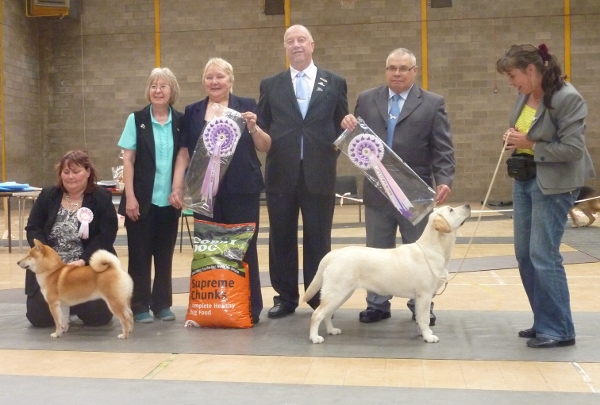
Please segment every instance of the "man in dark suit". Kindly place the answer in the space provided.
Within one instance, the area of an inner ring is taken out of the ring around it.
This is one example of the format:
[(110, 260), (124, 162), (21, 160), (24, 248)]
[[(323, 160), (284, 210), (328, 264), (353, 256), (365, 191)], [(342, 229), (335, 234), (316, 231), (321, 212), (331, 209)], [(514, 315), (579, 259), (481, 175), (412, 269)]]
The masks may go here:
[[(332, 144), (342, 131), (340, 123), (348, 112), (347, 85), (344, 78), (314, 65), (312, 58), (315, 43), (306, 26), (293, 25), (284, 34), (284, 47), (292, 68), (261, 81), (258, 114), (264, 123), (265, 131), (271, 135), (272, 144), (266, 158), (265, 174), (267, 205), (270, 222), (269, 253), (269, 266), (272, 285), (278, 295), (274, 299), (274, 307), (268, 311), (268, 318), (280, 318), (293, 313), (299, 302), (298, 277), (298, 217), (301, 210), (303, 229), (303, 273), (305, 287), (309, 285), (323, 256), (330, 251), (335, 192), (336, 164), (338, 154)], [(319, 303), (319, 298), (315, 297), (308, 303), (315, 309)]]
[[(454, 149), (444, 100), (441, 96), (427, 91), (414, 84), (417, 74), (416, 58), (411, 51), (400, 47), (390, 53), (386, 62), (386, 85), (364, 91), (359, 95), (355, 109), (355, 115), (349, 115), (343, 118), (342, 128), (353, 130), (358, 122), (355, 117), (361, 117), (373, 131), (384, 139), (393, 150), (415, 173), (436, 190), (435, 202), (439, 205), (444, 203), (450, 195), (455, 171)], [(415, 226), (397, 211), (389, 201), (365, 178), (364, 187), (364, 197), (367, 246), (379, 248), (394, 248), (396, 244), (396, 234), (399, 227), (403, 244), (413, 243), (420, 237), (427, 223), (427, 216)], [(361, 322), (370, 323), (391, 317), (389, 296), (380, 296), (372, 292), (367, 293), (367, 309), (361, 312), (359, 318)], [(414, 315), (414, 304), (411, 299), (407, 305)], [(430, 317), (430, 324), (435, 324), (435, 316), (431, 310)]]

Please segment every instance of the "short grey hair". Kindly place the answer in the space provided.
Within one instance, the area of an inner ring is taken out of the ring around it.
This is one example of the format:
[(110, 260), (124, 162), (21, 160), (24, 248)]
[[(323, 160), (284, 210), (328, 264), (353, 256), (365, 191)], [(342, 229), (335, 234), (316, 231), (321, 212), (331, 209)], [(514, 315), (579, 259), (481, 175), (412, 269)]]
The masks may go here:
[(151, 102), (150, 93), (151, 86), (159, 79), (164, 79), (167, 83), (171, 90), (169, 101), (169, 105), (173, 105), (178, 99), (180, 90), (178, 82), (176, 77), (170, 69), (166, 67), (162, 68), (158, 67), (153, 69), (147, 80), (145, 95), (148, 102)]
[(391, 51), (386, 60), (386, 66), (387, 66), (391, 57), (397, 55), (401, 56), (405, 55), (409, 55), (411, 57), (411, 61), (413, 65), (414, 66), (418, 65), (417, 64), (415, 55), (409, 50), (405, 48), (398, 48)]

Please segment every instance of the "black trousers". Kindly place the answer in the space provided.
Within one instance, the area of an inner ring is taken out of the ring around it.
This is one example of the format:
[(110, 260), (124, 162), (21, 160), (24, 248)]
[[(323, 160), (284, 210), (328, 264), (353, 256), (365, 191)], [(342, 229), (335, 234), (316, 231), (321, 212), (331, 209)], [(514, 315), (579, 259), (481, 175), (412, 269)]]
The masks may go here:
[[(179, 211), (170, 206), (162, 207), (151, 205), (148, 215), (137, 221), (133, 221), (126, 217), (125, 224), (127, 235), (129, 259), (128, 264), (128, 273), (132, 278), (134, 286), (131, 304), (133, 313), (137, 314), (151, 310), (155, 313), (172, 306), (172, 264), (178, 229)], [(152, 259), (154, 259), (154, 280), (152, 283)]]
[[(294, 192), (283, 194), (267, 193), (267, 205), (270, 222), (269, 249), (269, 269), (272, 286), (279, 295), (274, 297), (275, 304), (280, 303), (291, 309), (295, 309), (298, 305), (299, 299), (298, 276), (299, 271), (298, 248), (298, 221), (300, 211), (302, 216), (303, 232), (303, 276), (305, 289), (310, 285), (318, 268), (320, 261), (331, 249), (331, 233), (335, 200), (334, 194), (318, 194), (312, 193), (307, 189), (302, 169)], [(320, 304), (319, 293), (308, 302), (314, 309)]]
[[(70, 314), (78, 316), (86, 326), (100, 326), (108, 324), (111, 320), (113, 316), (106, 303), (102, 299), (98, 299), (70, 307)], [(26, 317), (33, 326), (38, 327), (48, 327), (56, 325), (53, 318), (48, 305), (39, 288), (35, 292), (27, 296), (26, 305)]]

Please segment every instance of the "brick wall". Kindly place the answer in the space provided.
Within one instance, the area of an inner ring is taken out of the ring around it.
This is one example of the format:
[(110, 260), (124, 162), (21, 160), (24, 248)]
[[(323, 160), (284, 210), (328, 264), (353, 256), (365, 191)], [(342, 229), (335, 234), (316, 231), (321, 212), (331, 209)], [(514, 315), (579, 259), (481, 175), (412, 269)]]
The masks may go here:
[(25, 18), (23, 2), (4, 0), (2, 6), (2, 49), (3, 59), (2, 64), (4, 84), (4, 132), (6, 181), (34, 182), (43, 177), (43, 170), (40, 164), (44, 159), (42, 147), (42, 112), (39, 93), (43, 85), (40, 80), (40, 67), (38, 37), (38, 20)]
[[(143, 92), (147, 76), (155, 64), (154, 21), (154, 0), (84, 0), (80, 20), (27, 19), (21, 0), (3, 0), (5, 92), (8, 178), (42, 185), (53, 181), (52, 166), (64, 151), (78, 146), (89, 150), (103, 179), (111, 177), (110, 167), (119, 164), (117, 142), (128, 114), (146, 104)], [(451, 8), (428, 9), (428, 89), (446, 97), (456, 149), (458, 166), (453, 201), (483, 201), (501, 151), (501, 135), (507, 127), (516, 94), (503, 77), (495, 72), (495, 61), (507, 46), (520, 42), (545, 43), (564, 62), (563, 0), (506, 0), (499, 2), (480, 0), (454, 0)], [(183, 110), (186, 105), (205, 97), (200, 75), (208, 58), (219, 55), (234, 65), (236, 94), (257, 98), (260, 79), (285, 69), (285, 57), (283, 49), (284, 16), (266, 16), (261, 11), (263, 0), (229, 0), (221, 2), (190, 0), (160, 0), (161, 65), (170, 67), (177, 76), (181, 87), (181, 97), (174, 107)], [(346, 77), (349, 87), (349, 104), (352, 111), (359, 91), (384, 83), (384, 64), (389, 50), (405, 46), (413, 51), (422, 66), (421, 2), (416, 0), (357, 0), (353, 6), (341, 6), (338, 1), (292, 0), (290, 22), (303, 24), (310, 28), (316, 43), (314, 62)], [(571, 80), (589, 103), (587, 143), (600, 173), (600, 79), (595, 71), (600, 55), (600, 2), (571, 0)], [(503, 163), (490, 196), (492, 200), (510, 199), (510, 180), (505, 176)], [(339, 174), (354, 173), (352, 166), (340, 157)], [(600, 179), (594, 179), (588, 184), (600, 189)]]

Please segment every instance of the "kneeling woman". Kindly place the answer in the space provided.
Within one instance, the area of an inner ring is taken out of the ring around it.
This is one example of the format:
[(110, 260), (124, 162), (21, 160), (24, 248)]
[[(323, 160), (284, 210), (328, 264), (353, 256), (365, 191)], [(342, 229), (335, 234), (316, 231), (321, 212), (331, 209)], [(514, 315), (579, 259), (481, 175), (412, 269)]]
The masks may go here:
[[(29, 245), (33, 246), (33, 240), (37, 239), (55, 249), (65, 263), (80, 265), (87, 265), (91, 256), (99, 248), (116, 254), (113, 246), (118, 228), (117, 216), (110, 192), (96, 185), (96, 172), (87, 154), (80, 150), (67, 152), (56, 166), (58, 178), (57, 184), (43, 189), (33, 206), (25, 229)], [(31, 270), (26, 271), (25, 292), (27, 296), (27, 311), (26, 316), (33, 326), (40, 327), (54, 326), (54, 322), (35, 275)], [(100, 326), (109, 323), (113, 315), (103, 300), (99, 299), (70, 307), (70, 314), (79, 317), (87, 326)], [(83, 213), (94, 215), (89, 225), (88, 238), (78, 236)]]

